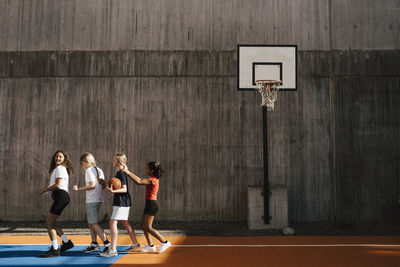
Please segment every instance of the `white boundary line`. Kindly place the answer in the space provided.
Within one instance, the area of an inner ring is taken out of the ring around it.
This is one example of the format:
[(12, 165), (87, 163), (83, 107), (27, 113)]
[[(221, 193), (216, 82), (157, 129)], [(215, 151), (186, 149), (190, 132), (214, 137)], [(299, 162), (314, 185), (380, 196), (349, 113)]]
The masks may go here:
[[(188, 244), (186, 245), (172, 245), (172, 247), (184, 247), (182, 248), (189, 247), (251, 247), (249, 248), (256, 247), (400, 247), (400, 244)], [(17, 246), (22, 245), (26, 246), (27, 245), (46, 245), (51, 246), (48, 243), (44, 244), (6, 244), (0, 243), (0, 246), (5, 245), (12, 245)], [(90, 244), (75, 244), (85, 246)], [(120, 246), (130, 246), (128, 245), (117, 245)], [(158, 246), (160, 245), (155, 245)]]
[(209, 244), (205, 245), (171, 245), (174, 247), (400, 247), (400, 244), (262, 244), (258, 245), (242, 244), (229, 245), (219, 244)]

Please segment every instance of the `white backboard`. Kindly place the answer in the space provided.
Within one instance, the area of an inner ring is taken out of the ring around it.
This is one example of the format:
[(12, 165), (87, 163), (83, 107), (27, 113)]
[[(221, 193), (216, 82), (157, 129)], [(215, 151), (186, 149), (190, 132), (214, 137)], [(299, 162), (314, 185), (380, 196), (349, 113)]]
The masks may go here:
[(256, 90), (255, 80), (282, 80), (282, 88), (279, 90), (297, 90), (297, 45), (238, 45), (238, 90)]

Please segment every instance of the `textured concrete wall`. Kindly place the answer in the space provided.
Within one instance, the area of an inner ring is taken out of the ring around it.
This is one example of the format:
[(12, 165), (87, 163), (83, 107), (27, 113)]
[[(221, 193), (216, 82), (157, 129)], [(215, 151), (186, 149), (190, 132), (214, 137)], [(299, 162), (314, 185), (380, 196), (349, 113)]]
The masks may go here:
[(304, 0), (300, 1), (284, 0), (168, 0), (164, 1), (152, 0), (122, 0), (116, 1), (106, 0), (74, 0), (70, 1), (52, 0), (16, 0), (12, 1), (0, 0), (0, 51), (63, 50), (234, 50), (238, 43), (270, 43), (297, 44), (300, 50), (397, 49), (400, 36), (400, 27), (398, 19), (400, 15), (398, 0), (387, 0), (378, 3), (374, 0), (341, 1), (325, 0)]
[[(1, 100), (2, 144), (0, 169), (3, 184), (8, 184), (2, 188), (2, 219), (43, 219), (48, 210), (48, 198), (37, 198), (37, 190), (48, 183), (48, 168), (51, 155), (61, 146), (71, 153), (76, 172), (70, 181), (84, 183), (83, 174), (78, 168), (80, 155), (85, 151), (93, 152), (108, 178), (115, 174), (112, 165), (112, 157), (115, 152), (123, 151), (127, 154), (130, 169), (143, 176), (145, 163), (157, 159), (167, 167), (167, 174), (161, 183), (160, 198), (162, 210), (159, 218), (188, 220), (205, 219), (238, 221), (246, 219), (246, 201), (247, 181), (243, 177), (261, 176), (261, 153), (257, 150), (263, 136), (259, 129), (250, 127), (252, 122), (261, 117), (256, 110), (236, 103), (257, 101), (255, 96), (241, 95), (227, 89), (235, 84), (235, 78), (193, 78), (184, 79), (170, 78), (116, 78), (50, 79), (46, 78), (0, 79)], [(62, 218), (84, 219), (84, 193), (73, 193), (71, 206)], [(130, 189), (135, 205), (134, 218), (139, 219), (144, 205), (144, 187), (139, 188), (131, 184)], [(218, 105), (224, 99), (231, 99), (225, 105)], [(111, 210), (111, 203), (108, 197), (107, 206)], [(239, 131), (237, 125), (243, 125)]]
[[(399, 138), (400, 76), (399, 29), (397, 1), (388, 1), (378, 5), (371, 1), (55, 1), (0, 1), (0, 137), (0, 178), (3, 183), (0, 199), (0, 220), (44, 219), (48, 210), (47, 200), (35, 196), (38, 189), (48, 182), (49, 157), (61, 146), (71, 152), (76, 171), (71, 181), (83, 181), (83, 173), (78, 169), (80, 153), (92, 151), (109, 177), (114, 174), (111, 163), (113, 153), (120, 151), (127, 153), (131, 169), (143, 175), (145, 161), (157, 159), (166, 165), (168, 173), (162, 182), (160, 218), (168, 220), (210, 220), (247, 222), (247, 186), (259, 185), (262, 178), (262, 123), (259, 94), (236, 91), (236, 47), (238, 43), (299, 44), (299, 82), (297, 92), (281, 92), (275, 111), (268, 114), (270, 183), (288, 185), (289, 220), (294, 221), (319, 221), (356, 223), (392, 223), (400, 221), (396, 200), (400, 191), (399, 174)], [(71, 208), (62, 216), (66, 219), (84, 219), (84, 193), (73, 194)], [(143, 189), (132, 185), (130, 189), (135, 202), (133, 218), (139, 218), (144, 202)], [(104, 212), (110, 213), (110, 195)]]

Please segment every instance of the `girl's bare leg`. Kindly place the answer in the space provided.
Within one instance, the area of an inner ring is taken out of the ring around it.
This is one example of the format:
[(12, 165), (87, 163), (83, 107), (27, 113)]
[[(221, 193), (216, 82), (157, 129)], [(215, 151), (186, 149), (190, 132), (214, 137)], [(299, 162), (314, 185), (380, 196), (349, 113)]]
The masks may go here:
[[(54, 227), (56, 231), (57, 235), (61, 237), (64, 233), (60, 227), (59, 226), (57, 222), (55, 220), (54, 225)], [(58, 216), (57, 217), (58, 219)]]
[[(51, 213), (50, 212), (46, 221), (46, 226), (50, 240), (50, 241), (57, 240), (57, 236), (56, 221), (59, 216)], [(60, 236), (63, 234), (61, 230), (61, 235)], [(60, 230), (62, 229), (58, 229)]]
[(121, 221), (124, 226), (126, 229), (132, 241), (132, 244), (136, 244), (138, 243), (136, 237), (136, 236), (133, 229), (130, 224), (128, 220), (124, 220), (122, 221)]
[(146, 215), (143, 215), (142, 219), (141, 220), (141, 226), (147, 241), (149, 246), (153, 245), (152, 239), (150, 234), (147, 230), (146, 219)]
[(110, 220), (109, 225), (110, 225), (111, 237), (111, 250), (116, 251), (116, 247), (118, 234), (118, 230), (117, 225), (118, 221), (116, 220)]
[(92, 243), (96, 243), (97, 242), (97, 238), (95, 229), (93, 228), (92, 224), (88, 223), (90, 231)]
[(156, 238), (161, 242), (166, 242), (166, 241), (160, 234), (156, 229), (152, 228), (152, 224), (154, 219), (154, 216), (148, 215), (144, 215), (145, 219), (145, 223), (146, 231), (150, 234)]
[[(106, 236), (102, 227), (98, 224), (91, 224), (91, 228), (93, 229), (94, 235), (94, 240), (98, 240), (97, 239), (96, 235), (98, 235), (103, 242), (106, 241)], [(93, 240), (93, 235), (92, 238)]]

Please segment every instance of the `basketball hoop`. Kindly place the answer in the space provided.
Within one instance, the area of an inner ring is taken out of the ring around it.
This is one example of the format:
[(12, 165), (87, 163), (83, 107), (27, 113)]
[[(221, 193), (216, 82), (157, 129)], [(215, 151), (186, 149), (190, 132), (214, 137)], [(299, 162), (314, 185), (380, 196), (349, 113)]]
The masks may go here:
[(278, 95), (279, 87), (280, 86), (282, 85), (282, 81), (278, 80), (257, 80), (256, 82), (257, 86), (257, 90), (259, 91), (262, 96), (262, 102), (261, 106), (266, 106), (269, 112), (270, 111), (274, 110), (274, 104), (277, 99)]

